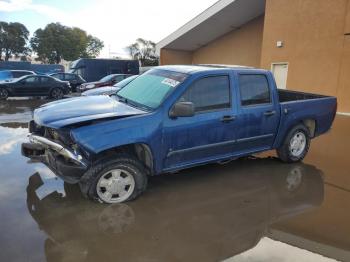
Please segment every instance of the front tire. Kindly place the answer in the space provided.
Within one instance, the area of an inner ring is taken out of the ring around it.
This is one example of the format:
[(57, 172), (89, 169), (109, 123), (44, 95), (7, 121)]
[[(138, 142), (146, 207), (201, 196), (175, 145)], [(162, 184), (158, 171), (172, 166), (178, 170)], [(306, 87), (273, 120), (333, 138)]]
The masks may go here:
[(54, 99), (62, 99), (64, 95), (62, 90), (59, 88), (53, 88), (50, 93), (50, 97)]
[(9, 95), (8, 91), (4, 88), (1, 88), (0, 91), (0, 100), (6, 100), (7, 99)]
[(310, 133), (308, 129), (302, 124), (298, 124), (290, 130), (280, 148), (277, 149), (277, 153), (279, 158), (284, 162), (290, 163), (297, 162), (301, 161), (306, 155), (309, 149), (310, 145)]
[(147, 188), (147, 178), (146, 171), (142, 163), (132, 156), (122, 154), (112, 158), (102, 159), (95, 164), (84, 174), (79, 183), (83, 195), (93, 200), (96, 200), (100, 202), (109, 204), (126, 202), (134, 199), (142, 193)]

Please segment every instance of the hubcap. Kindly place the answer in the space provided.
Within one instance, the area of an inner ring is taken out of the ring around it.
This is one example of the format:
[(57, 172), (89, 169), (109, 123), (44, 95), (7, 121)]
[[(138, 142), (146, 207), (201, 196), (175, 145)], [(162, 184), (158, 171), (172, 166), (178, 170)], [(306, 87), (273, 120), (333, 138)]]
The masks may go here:
[(61, 92), (62, 94), (61, 90), (58, 89), (54, 89), (52, 92), (52, 96), (55, 98), (60, 98), (61, 96)]
[(297, 132), (292, 138), (290, 142), (289, 149), (290, 147), (290, 152), (293, 156), (298, 157), (302, 154), (306, 146), (306, 137), (304, 133), (302, 132)]
[(125, 204), (116, 204), (114, 205), (110, 205), (103, 210), (98, 219), (98, 225), (100, 230), (105, 233), (109, 235), (114, 234), (118, 234), (127, 231), (135, 222), (135, 215), (131, 207)]
[(114, 169), (107, 172), (102, 175), (99, 180), (97, 184), (97, 193), (101, 200), (107, 203), (119, 203), (124, 201), (130, 197), (134, 190), (135, 186), (135, 181), (132, 175), (128, 172), (124, 170), (118, 169)]
[(296, 190), (300, 186), (302, 179), (302, 172), (300, 169), (300, 167), (294, 167), (289, 173), (286, 180), (287, 190), (290, 192), (292, 192)]

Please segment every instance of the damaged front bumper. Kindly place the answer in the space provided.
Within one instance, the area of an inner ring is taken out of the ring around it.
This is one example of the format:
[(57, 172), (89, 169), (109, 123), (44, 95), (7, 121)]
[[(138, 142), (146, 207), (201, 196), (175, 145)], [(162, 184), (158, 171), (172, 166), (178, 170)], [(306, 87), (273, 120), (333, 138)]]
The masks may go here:
[(29, 138), (30, 143), (22, 143), (22, 155), (29, 158), (33, 161), (37, 162), (41, 162), (48, 166), (52, 171), (68, 183), (75, 183), (79, 182), (80, 178), (86, 171), (88, 167), (88, 163), (81, 155), (62, 145), (44, 137), (31, 134)]

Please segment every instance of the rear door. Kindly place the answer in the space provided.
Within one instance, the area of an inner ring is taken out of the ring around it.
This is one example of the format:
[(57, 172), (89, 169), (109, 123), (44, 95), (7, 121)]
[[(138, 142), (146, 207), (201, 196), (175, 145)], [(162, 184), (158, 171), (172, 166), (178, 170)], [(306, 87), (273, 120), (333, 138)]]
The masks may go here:
[(53, 86), (55, 80), (50, 77), (42, 76), (40, 76), (40, 87), (38, 91), (39, 94), (44, 95), (49, 95), (50, 91)]
[(236, 153), (243, 153), (259, 151), (269, 149), (272, 147), (279, 123), (280, 115), (279, 105), (276, 96), (274, 96), (274, 86), (273, 79), (269, 75), (259, 71), (255, 72), (245, 71), (247, 72), (235, 73), (238, 92), (239, 115), (237, 118), (238, 125), (237, 140), (237, 144), (235, 149)]

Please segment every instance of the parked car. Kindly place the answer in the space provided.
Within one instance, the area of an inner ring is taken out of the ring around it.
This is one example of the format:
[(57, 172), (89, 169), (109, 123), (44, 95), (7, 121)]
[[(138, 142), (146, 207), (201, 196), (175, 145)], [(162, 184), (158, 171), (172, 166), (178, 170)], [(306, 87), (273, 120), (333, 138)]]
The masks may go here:
[(69, 82), (65, 82), (49, 76), (35, 75), (27, 75), (10, 82), (0, 82), (0, 99), (5, 101), (8, 97), (31, 96), (49, 96), (54, 99), (59, 99), (70, 92), (70, 87)]
[(92, 89), (106, 86), (110, 86), (115, 84), (131, 76), (132, 75), (126, 74), (110, 74), (112, 75), (108, 75), (99, 80), (100, 81), (84, 83), (78, 87), (78, 91), (83, 92)]
[(312, 139), (328, 131), (336, 115), (337, 101), (335, 97), (285, 90), (278, 90), (272, 73), (265, 70), (236, 67), (192, 66), (162, 66), (144, 73), (119, 91), (116, 97), (103, 96), (79, 97), (62, 102), (58, 101), (42, 106), (34, 111), (34, 120), (30, 124), (30, 143), (21, 144), (23, 155), (41, 161), (46, 164), (68, 183), (79, 183), (82, 193), (87, 197), (108, 203), (116, 203), (134, 199), (147, 188), (147, 176), (172, 172), (203, 164), (226, 161), (275, 148), (280, 159), (288, 163), (301, 161), (307, 153)]
[(36, 72), (25, 70), (3, 70), (1, 71), (0, 72), (0, 80), (11, 80), (9, 79), (19, 78), (26, 75), (34, 75), (35, 73)]
[(82, 58), (72, 62), (70, 68), (70, 73), (78, 74), (84, 78), (87, 82), (91, 82), (96, 81), (107, 75), (114, 74), (139, 74), (139, 60), (126, 60), (110, 59)]
[(72, 91), (72, 92), (76, 92), (77, 90), (77, 86), (79, 86), (84, 83), (86, 83), (86, 81), (80, 76), (76, 74), (70, 73), (54, 73), (49, 75), (63, 81), (68, 81), (70, 84)]
[(136, 78), (139, 76), (137, 75), (133, 75), (119, 82), (112, 86), (107, 86), (86, 91), (81, 94), (83, 96), (105, 95), (112, 95), (117, 93), (117, 91), (118, 91), (124, 87)]

